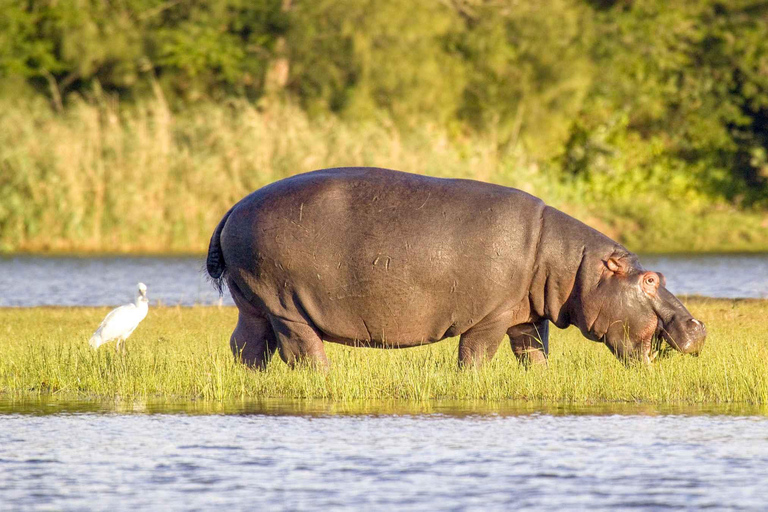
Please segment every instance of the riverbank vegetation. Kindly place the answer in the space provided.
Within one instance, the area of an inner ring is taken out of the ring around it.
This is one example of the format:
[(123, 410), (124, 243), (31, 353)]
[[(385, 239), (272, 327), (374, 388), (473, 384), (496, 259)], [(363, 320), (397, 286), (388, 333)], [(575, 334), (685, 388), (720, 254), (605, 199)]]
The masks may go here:
[(61, 400), (102, 399), (128, 401), (157, 399), (217, 401), (267, 399), (319, 399), (341, 402), (361, 399), (408, 401), (457, 400), (592, 403), (619, 402), (660, 404), (727, 403), (768, 404), (768, 324), (759, 320), (768, 314), (768, 301), (689, 299), (686, 306), (708, 326), (709, 337), (705, 349), (699, 358), (664, 352), (652, 366), (623, 366), (602, 345), (585, 340), (575, 329), (552, 331), (550, 367), (525, 369), (517, 363), (506, 342), (492, 362), (479, 370), (457, 370), (457, 339), (414, 349), (392, 350), (353, 348), (325, 343), (332, 369), (327, 374), (306, 368), (291, 370), (277, 357), (264, 372), (255, 372), (236, 364), (229, 350), (228, 338), (236, 318), (235, 307), (155, 307), (128, 342), (128, 354), (118, 355), (109, 344), (94, 352), (86, 341), (108, 309), (104, 308), (52, 308), (0, 309), (0, 399), (15, 400), (42, 397)]
[(548, 171), (504, 153), (482, 136), (454, 139), (435, 126), (406, 132), (373, 122), (351, 123), (332, 116), (310, 120), (300, 108), (281, 105), (262, 111), (242, 100), (225, 105), (204, 104), (174, 115), (156, 100), (125, 109), (115, 103), (76, 102), (61, 116), (39, 101), (36, 106), (0, 108), (0, 159), (5, 167), (0, 175), (0, 251), (69, 252), (199, 253), (206, 250), (210, 235), (224, 213), (244, 195), (272, 181), (301, 171), (346, 164), (388, 167), (446, 177), (481, 179), (520, 188), (540, 197), (633, 248), (651, 252), (690, 251), (768, 251), (768, 212), (738, 208), (723, 200), (697, 196), (684, 203), (650, 191), (638, 196), (603, 193), (585, 182), (556, 180)]
[(79, 252), (202, 252), (217, 221), (236, 200), (258, 187), (288, 175), (328, 166), (373, 165), (435, 175), (482, 179), (525, 189), (641, 252), (768, 250), (768, 6), (753, 0), (695, 2), (563, 0), (545, 2), (285, 0), (186, 2), (147, 0), (77, 3), (0, 1), (0, 251)]

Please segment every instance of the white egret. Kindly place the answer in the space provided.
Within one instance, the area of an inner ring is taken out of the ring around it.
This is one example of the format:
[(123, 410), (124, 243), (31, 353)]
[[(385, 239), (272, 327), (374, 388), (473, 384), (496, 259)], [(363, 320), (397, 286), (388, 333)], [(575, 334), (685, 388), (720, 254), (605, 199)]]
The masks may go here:
[(119, 307), (111, 311), (104, 319), (89, 341), (90, 346), (97, 350), (100, 345), (116, 339), (117, 341), (115, 349), (119, 350), (121, 345), (131, 334), (142, 320), (146, 317), (148, 310), (148, 300), (146, 294), (147, 288), (144, 283), (138, 283), (138, 292), (135, 303), (127, 304)]

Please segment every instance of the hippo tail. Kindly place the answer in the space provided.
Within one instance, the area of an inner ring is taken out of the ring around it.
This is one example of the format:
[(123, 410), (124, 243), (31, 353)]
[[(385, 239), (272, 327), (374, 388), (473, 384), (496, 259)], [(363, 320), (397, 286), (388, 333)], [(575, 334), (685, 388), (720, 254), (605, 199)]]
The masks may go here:
[(234, 209), (233, 206), (224, 216), (218, 225), (215, 229), (210, 241), (206, 262), (206, 269), (214, 287), (218, 290), (219, 294), (223, 294), (223, 288), (226, 277), (226, 264), (221, 245), (221, 234), (228, 219)]

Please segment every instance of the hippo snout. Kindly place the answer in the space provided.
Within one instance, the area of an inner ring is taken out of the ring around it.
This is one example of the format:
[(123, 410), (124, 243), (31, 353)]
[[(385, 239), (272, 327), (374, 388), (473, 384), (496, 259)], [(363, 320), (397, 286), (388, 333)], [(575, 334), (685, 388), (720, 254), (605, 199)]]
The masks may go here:
[(685, 354), (698, 355), (701, 351), (704, 345), (706, 337), (706, 329), (703, 323), (693, 317), (683, 321), (674, 323), (669, 328), (665, 328), (665, 333), (664, 337), (669, 344), (677, 350)]

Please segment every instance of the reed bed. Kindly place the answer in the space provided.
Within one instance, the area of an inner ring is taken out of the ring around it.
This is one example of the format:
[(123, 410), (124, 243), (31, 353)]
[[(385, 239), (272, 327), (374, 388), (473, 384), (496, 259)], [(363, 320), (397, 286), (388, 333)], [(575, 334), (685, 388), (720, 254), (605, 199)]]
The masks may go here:
[(763, 210), (748, 211), (707, 200), (675, 199), (660, 189), (609, 200), (585, 183), (560, 175), (555, 165), (528, 160), (522, 150), (503, 149), (493, 138), (454, 133), (426, 122), (396, 127), (389, 119), (361, 122), (330, 116), (310, 117), (297, 106), (279, 103), (258, 107), (245, 101), (196, 104), (180, 112), (170, 111), (161, 97), (127, 106), (110, 96), (97, 94), (87, 99), (73, 97), (63, 113), (54, 113), (43, 99), (0, 100), (0, 252), (117, 253), (200, 253), (206, 250), (210, 235), (224, 213), (238, 200), (255, 189), (278, 179), (319, 168), (356, 165), (386, 167), (435, 176), (480, 179), (523, 189), (638, 250), (647, 252), (678, 251), (768, 251), (768, 218)]
[(107, 308), (54, 308), (0, 309), (0, 397), (7, 399), (33, 398), (146, 400), (154, 398), (217, 401), (244, 399), (321, 399), (340, 402), (358, 400), (395, 400), (413, 402), (436, 400), (502, 401), (515, 400), (580, 403), (624, 402), (665, 403), (735, 403), (768, 404), (768, 324), (762, 321), (768, 312), (768, 301), (689, 300), (688, 307), (709, 326), (709, 338), (703, 354), (697, 358), (670, 352), (650, 366), (624, 365), (615, 360), (604, 346), (588, 341), (575, 330), (553, 331), (549, 367), (526, 369), (517, 363), (506, 343), (492, 362), (479, 370), (457, 369), (457, 339), (428, 346), (401, 350), (351, 348), (329, 343), (325, 345), (332, 367), (326, 374), (309, 368), (289, 369), (277, 356), (264, 372), (252, 371), (235, 362), (229, 350), (228, 339), (236, 318), (235, 308), (195, 307), (154, 307), (128, 342), (128, 354), (116, 354), (109, 344), (94, 352), (86, 341), (105, 313)]
[[(489, 179), (498, 171), (497, 150), (490, 141), (470, 140), (449, 142), (446, 133), (426, 124), (405, 138), (391, 123), (348, 123), (331, 116), (311, 119), (299, 108), (285, 103), (260, 109), (244, 100), (196, 105), (180, 113), (172, 113), (161, 99), (125, 106), (104, 95), (90, 100), (75, 99), (64, 113), (56, 114), (40, 101), (0, 102), (0, 190), (5, 198), (0, 205), (0, 250), (43, 252), (200, 252), (205, 250), (211, 233), (224, 213), (239, 199), (258, 188), (280, 178), (325, 167), (360, 165), (387, 167), (442, 176)], [(529, 187), (527, 173), (521, 171), (519, 185)]]

